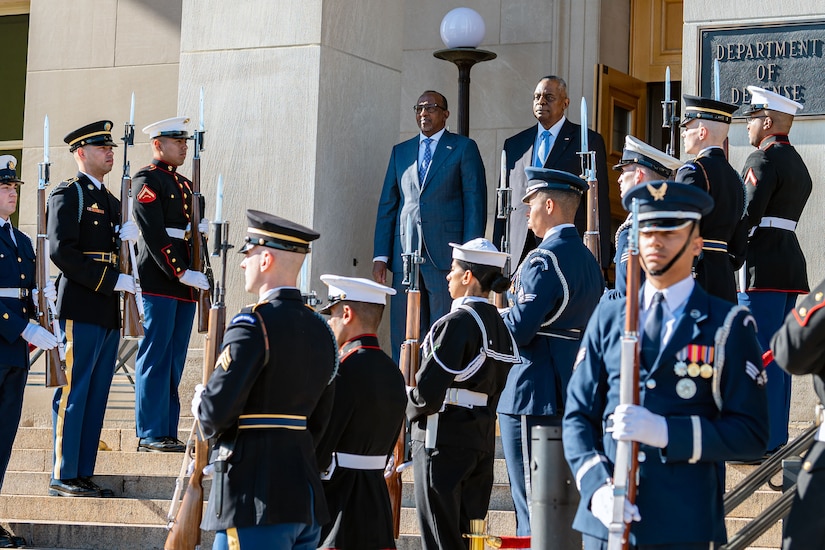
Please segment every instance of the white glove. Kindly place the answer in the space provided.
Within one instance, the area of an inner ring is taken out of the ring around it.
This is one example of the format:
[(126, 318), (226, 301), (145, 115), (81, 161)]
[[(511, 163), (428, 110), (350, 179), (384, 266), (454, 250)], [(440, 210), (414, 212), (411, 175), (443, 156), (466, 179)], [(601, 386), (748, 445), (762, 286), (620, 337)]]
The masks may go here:
[(41, 349), (48, 350), (55, 348), (58, 343), (57, 338), (49, 331), (37, 324), (29, 323), (24, 329), (21, 334), (21, 337), (28, 342)]
[(659, 448), (665, 448), (668, 443), (668, 428), (666, 418), (656, 414), (639, 405), (624, 404), (617, 406), (613, 414), (613, 429), (612, 436), (614, 440), (629, 441), (634, 441)]
[(121, 291), (130, 293), (134, 294), (136, 289), (134, 279), (132, 276), (122, 273), (118, 275), (118, 279), (113, 291)]
[(180, 278), (179, 277), (180, 282), (186, 285), (203, 290), (208, 290), (210, 287), (207, 276), (199, 271), (190, 270), (186, 270)]
[(49, 279), (45, 286), (43, 290), (44, 295), (48, 301), (52, 302), (52, 303), (56, 302), (57, 298), (57, 293), (53, 280)]
[(389, 454), (389, 458), (384, 470), (384, 478), (387, 479), (391, 477), (395, 472), (395, 461), (394, 454)]
[(191, 405), (191, 410), (195, 419), (198, 419), (198, 412), (202, 399), (202, 394), (206, 388), (201, 384), (197, 384), (194, 389), (194, 394)]
[[(214, 465), (210, 463), (206, 465), (202, 471), (203, 477), (205, 479), (210, 479), (213, 477), (214, 469)], [(194, 460), (189, 462), (186, 473), (187, 476), (191, 476), (194, 471)]]
[(206, 235), (208, 234), (210, 221), (206, 218), (202, 218), (198, 225), (198, 230), (201, 234)]
[[(591, 499), (590, 507), (592, 514), (608, 529), (613, 518), (614, 498), (612, 485), (605, 485), (596, 490)], [(623, 519), (624, 523), (628, 523), (641, 520), (637, 506), (626, 500), (624, 502)]]
[(126, 241), (135, 242), (138, 240), (139, 231), (137, 225), (132, 221), (126, 221), (121, 227), (119, 232), (119, 236), (122, 241)]

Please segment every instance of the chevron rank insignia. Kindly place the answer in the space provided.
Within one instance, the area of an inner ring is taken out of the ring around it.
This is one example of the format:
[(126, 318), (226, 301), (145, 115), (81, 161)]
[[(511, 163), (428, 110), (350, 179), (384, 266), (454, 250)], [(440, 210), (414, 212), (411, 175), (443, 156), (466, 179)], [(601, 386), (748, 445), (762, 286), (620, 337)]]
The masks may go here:
[(216, 363), (216, 367), (219, 366), (225, 371), (227, 371), (232, 361), (230, 353), (230, 347), (226, 347), (220, 355)]
[(157, 197), (156, 193), (150, 188), (145, 184), (137, 195), (138, 202), (143, 204), (152, 203)]

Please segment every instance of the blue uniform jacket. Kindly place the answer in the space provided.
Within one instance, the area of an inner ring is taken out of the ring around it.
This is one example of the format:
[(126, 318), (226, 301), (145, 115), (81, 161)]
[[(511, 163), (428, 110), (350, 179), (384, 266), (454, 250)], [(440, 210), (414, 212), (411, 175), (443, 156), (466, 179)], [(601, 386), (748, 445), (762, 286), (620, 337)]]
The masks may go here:
[[(640, 478), (637, 499), (641, 522), (631, 524), (632, 543), (644, 545), (726, 541), (723, 500), (726, 460), (751, 459), (762, 456), (768, 440), (768, 421), (764, 371), (752, 316), (745, 309), (709, 295), (697, 283), (685, 306), (684, 313), (676, 322), (671, 339), (663, 347), (652, 368), (640, 367), (640, 403), (652, 412), (667, 417), (668, 445), (663, 450), (641, 444)], [(612, 477), (616, 443), (604, 429), (609, 417), (619, 403), (621, 340), (624, 329), (625, 299), (601, 302), (588, 325), (569, 386), (563, 429), (564, 451), (582, 497), (573, 527), (581, 532), (606, 540), (608, 530), (590, 513), (589, 506), (594, 492)], [(708, 378), (675, 369), (682, 355), (692, 349), (698, 363), (708, 362), (714, 368)]]
[(516, 272), (508, 298), (511, 305), (503, 317), (518, 346), (522, 361), (511, 368), (497, 411), (504, 414), (549, 416), (562, 414), (566, 389), (583, 330), (603, 292), (604, 283), (600, 268), (592, 255), (584, 245), (574, 226), (564, 228), (543, 240), (539, 246), (528, 254)]
[[(29, 355), (28, 344), (20, 336), (34, 314), (34, 304), (30, 297), (23, 300), (16, 298), (0, 298), (0, 365), (29, 368)], [(15, 228), (13, 228), (18, 250), (15, 251), (14, 244), (4, 231), (0, 231), (0, 288), (23, 288), (31, 290), (35, 287), (35, 255), (30, 238)]]

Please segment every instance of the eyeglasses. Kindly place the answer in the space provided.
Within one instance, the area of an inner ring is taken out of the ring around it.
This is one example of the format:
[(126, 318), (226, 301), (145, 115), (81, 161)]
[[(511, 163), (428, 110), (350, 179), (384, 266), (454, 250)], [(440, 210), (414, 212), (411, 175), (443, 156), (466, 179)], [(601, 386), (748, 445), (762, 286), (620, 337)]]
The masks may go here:
[(422, 111), (426, 110), (426, 112), (430, 114), (435, 113), (437, 109), (447, 110), (439, 105), (435, 104), (420, 104), (415, 106), (414, 104), (413, 109), (416, 114), (420, 114)]

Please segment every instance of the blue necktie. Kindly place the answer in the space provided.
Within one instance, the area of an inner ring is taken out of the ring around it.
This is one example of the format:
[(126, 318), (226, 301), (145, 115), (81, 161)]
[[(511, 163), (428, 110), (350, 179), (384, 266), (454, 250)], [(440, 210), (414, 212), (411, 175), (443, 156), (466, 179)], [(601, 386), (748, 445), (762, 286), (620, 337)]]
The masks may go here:
[(663, 317), (663, 309), (662, 302), (665, 296), (660, 292), (656, 292), (653, 297), (651, 311), (648, 312), (645, 322), (642, 344), (642, 358), (645, 364), (648, 368), (652, 368), (659, 353), (661, 338), (661, 333)]
[(430, 144), (434, 141), (430, 138), (427, 138), (424, 140), (425, 148), (423, 156), (423, 160), (419, 168), (419, 183), (423, 184), (430, 164), (432, 159), (432, 154), (430, 148)]
[(551, 140), (552, 134), (548, 130), (544, 130), (541, 135), (541, 139), (538, 151), (537, 158), (537, 166), (543, 167), (545, 163), (551, 147)]
[(16, 253), (17, 247), (15, 241), (12, 236), (11, 225), (10, 221), (2, 226), (3, 230), (7, 233), (9, 240)]

